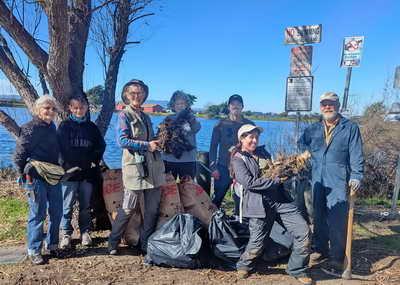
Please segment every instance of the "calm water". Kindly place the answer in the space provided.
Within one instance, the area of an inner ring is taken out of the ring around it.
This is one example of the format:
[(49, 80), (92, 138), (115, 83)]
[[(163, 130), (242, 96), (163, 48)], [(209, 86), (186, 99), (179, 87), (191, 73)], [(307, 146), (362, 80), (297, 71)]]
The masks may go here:
[[(264, 131), (261, 135), (260, 144), (265, 144), (267, 149), (273, 154), (277, 151), (283, 150), (292, 152), (294, 125), (290, 122), (256, 121), (256, 124), (264, 128)], [(121, 150), (116, 141), (117, 114), (115, 112), (105, 138), (107, 146), (104, 158), (107, 164), (112, 168), (121, 168)], [(15, 142), (4, 127), (0, 125), (0, 166), (6, 166), (12, 164), (12, 156), (15, 146)], [(208, 151), (213, 127), (217, 122), (217, 120), (199, 118), (202, 127), (197, 136), (198, 151)], [(0, 108), (9, 114), (20, 124), (27, 122), (32, 118), (25, 108)], [(156, 117), (151, 117), (154, 128), (162, 121), (164, 117)]]

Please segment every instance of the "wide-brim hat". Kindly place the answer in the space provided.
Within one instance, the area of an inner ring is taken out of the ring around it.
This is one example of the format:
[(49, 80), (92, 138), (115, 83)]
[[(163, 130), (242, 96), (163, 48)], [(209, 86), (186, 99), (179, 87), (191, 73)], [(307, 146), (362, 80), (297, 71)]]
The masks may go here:
[(121, 97), (124, 104), (129, 105), (129, 101), (126, 97), (125, 94), (126, 88), (132, 85), (138, 85), (142, 87), (145, 93), (145, 97), (143, 101), (144, 102), (145, 102), (148, 96), (149, 92), (149, 88), (143, 81), (136, 79), (132, 79), (123, 86), (122, 91)]
[(256, 129), (261, 133), (263, 132), (263, 128), (258, 126), (255, 126), (250, 124), (246, 124), (242, 126), (241, 126), (238, 131), (238, 137), (239, 141), (240, 139), (243, 134), (251, 132)]

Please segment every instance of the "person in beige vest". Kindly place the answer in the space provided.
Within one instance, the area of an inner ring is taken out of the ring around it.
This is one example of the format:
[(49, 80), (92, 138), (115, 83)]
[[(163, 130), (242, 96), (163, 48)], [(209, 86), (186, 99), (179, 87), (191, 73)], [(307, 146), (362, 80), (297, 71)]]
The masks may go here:
[(147, 241), (149, 237), (154, 231), (159, 213), (160, 195), (160, 191), (159, 186), (165, 183), (164, 165), (158, 148), (158, 141), (154, 139), (154, 135), (151, 121), (149, 116), (143, 112), (141, 106), (148, 97), (148, 86), (144, 84), (141, 80), (132, 80), (124, 85), (122, 92), (122, 100), (128, 106), (119, 114), (118, 131), (118, 142), (123, 150), (122, 159), (122, 170), (124, 191), (124, 195), (121, 208), (118, 209), (117, 216), (112, 228), (108, 243), (109, 255), (116, 255), (118, 252), (118, 244), (132, 214), (137, 207), (142, 207), (142, 213), (145, 213), (143, 219), (143, 223), (140, 234), (140, 243), (143, 251), (147, 252)]

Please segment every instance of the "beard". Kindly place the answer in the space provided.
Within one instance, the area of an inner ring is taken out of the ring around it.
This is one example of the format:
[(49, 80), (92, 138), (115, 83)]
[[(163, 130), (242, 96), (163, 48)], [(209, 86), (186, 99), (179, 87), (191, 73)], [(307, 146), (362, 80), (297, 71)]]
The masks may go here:
[(333, 112), (322, 113), (323, 119), (326, 120), (333, 120), (337, 118), (338, 114), (338, 112), (336, 111), (331, 111)]

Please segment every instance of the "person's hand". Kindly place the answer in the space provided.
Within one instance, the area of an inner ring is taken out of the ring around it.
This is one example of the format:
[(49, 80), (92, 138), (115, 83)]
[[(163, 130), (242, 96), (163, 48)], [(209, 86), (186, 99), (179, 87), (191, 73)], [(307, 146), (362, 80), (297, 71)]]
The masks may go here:
[(284, 183), (288, 181), (290, 178), (287, 176), (283, 176), (285, 177), (279, 177), (280, 183)]
[(360, 180), (356, 179), (350, 179), (348, 184), (351, 191), (352, 190), (356, 192), (360, 189), (361, 184)]
[(211, 174), (214, 179), (219, 180), (220, 176), (220, 174), (218, 170), (216, 170), (211, 173)]
[(158, 146), (159, 142), (158, 140), (152, 140), (154, 141), (150, 141), (148, 147), (148, 151), (153, 152), (155, 151), (160, 147)]

